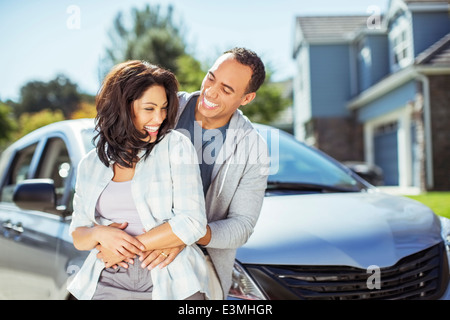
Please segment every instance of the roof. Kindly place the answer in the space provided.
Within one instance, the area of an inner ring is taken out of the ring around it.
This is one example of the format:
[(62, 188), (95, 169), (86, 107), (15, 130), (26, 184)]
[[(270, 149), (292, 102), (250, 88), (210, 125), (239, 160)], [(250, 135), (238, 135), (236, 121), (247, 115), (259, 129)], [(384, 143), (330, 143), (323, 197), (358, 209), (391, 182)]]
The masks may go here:
[(419, 11), (426, 10), (424, 11), (433, 10), (441, 10), (446, 8), (450, 8), (450, 4), (448, 0), (402, 0), (408, 7), (410, 10), (415, 11)]
[(415, 63), (421, 65), (433, 66), (450, 65), (450, 32), (426, 50), (417, 56)]
[(435, 3), (448, 3), (448, 0), (417, 0), (403, 0), (404, 2), (408, 4), (413, 3), (422, 3), (426, 4)]
[(297, 23), (301, 29), (304, 37), (308, 42), (315, 41), (333, 41), (352, 40), (356, 33), (364, 27), (367, 26), (367, 20), (370, 16), (365, 15), (363, 16), (305, 16), (297, 17)]

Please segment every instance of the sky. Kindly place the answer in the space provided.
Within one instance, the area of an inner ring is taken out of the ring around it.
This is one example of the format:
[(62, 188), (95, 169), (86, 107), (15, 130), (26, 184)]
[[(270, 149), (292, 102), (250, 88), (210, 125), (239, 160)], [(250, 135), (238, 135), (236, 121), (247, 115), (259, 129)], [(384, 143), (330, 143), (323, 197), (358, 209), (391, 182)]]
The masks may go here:
[(146, 4), (155, 5), (160, 4), (164, 10), (170, 4), (174, 6), (176, 22), (181, 22), (189, 53), (202, 62), (211, 63), (224, 51), (235, 46), (247, 47), (260, 55), (264, 63), (269, 65), (274, 72), (273, 80), (280, 81), (293, 77), (295, 70), (292, 56), (295, 18), (306, 15), (336, 15), (373, 14), (374, 7), (385, 13), (389, 0), (193, 0), (44, 0), (0, 0), (0, 101), (13, 100), (18, 102), (21, 87), (30, 81), (51, 81), (60, 72), (77, 84), (81, 92), (95, 95), (100, 85), (99, 64), (105, 53), (105, 48), (110, 45), (108, 33), (112, 28), (112, 21), (119, 11), (128, 15), (132, 8), (144, 8)]

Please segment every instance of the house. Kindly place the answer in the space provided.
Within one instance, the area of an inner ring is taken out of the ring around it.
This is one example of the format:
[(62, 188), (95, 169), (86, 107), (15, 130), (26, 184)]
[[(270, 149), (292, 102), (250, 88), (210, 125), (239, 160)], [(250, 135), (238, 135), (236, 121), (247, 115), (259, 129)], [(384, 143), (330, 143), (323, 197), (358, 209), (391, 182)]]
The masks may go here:
[(391, 0), (383, 17), (370, 15), (352, 16), (305, 16), (296, 18), (293, 55), (298, 69), (294, 82), (294, 132), (297, 138), (326, 152), (341, 161), (360, 160), (380, 166), (384, 170), (385, 185), (419, 188), (423, 190), (450, 190), (450, 5), (448, 1), (404, 0)]

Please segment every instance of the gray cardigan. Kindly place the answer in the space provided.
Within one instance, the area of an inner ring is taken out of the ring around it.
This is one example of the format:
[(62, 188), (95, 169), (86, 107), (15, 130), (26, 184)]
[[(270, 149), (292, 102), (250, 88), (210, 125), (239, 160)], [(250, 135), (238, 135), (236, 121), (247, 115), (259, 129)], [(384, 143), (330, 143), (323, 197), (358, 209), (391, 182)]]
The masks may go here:
[[(208, 224), (211, 229), (211, 241), (206, 247), (220, 280), (225, 299), (231, 286), (232, 271), (237, 249), (247, 242), (252, 233), (259, 216), (263, 201), (269, 169), (269, 157), (266, 143), (242, 112), (238, 109), (233, 115), (230, 121), (225, 141), (218, 155), (212, 172), (211, 183), (206, 195), (205, 201)], [(199, 92), (189, 93), (181, 92), (179, 96), (180, 106), (177, 121), (190, 99), (199, 97)]]

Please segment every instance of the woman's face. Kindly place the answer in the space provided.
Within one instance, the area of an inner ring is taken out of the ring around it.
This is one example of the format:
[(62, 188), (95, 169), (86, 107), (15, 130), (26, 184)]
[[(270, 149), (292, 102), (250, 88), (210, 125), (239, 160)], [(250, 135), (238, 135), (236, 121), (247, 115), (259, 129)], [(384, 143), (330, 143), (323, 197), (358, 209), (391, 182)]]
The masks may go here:
[(152, 142), (156, 141), (160, 126), (167, 116), (167, 111), (168, 105), (167, 96), (164, 87), (159, 85), (155, 85), (148, 88), (143, 94), (141, 98), (133, 102), (134, 116), (133, 123), (138, 130), (144, 133), (148, 133), (148, 135), (144, 140), (148, 142)]

